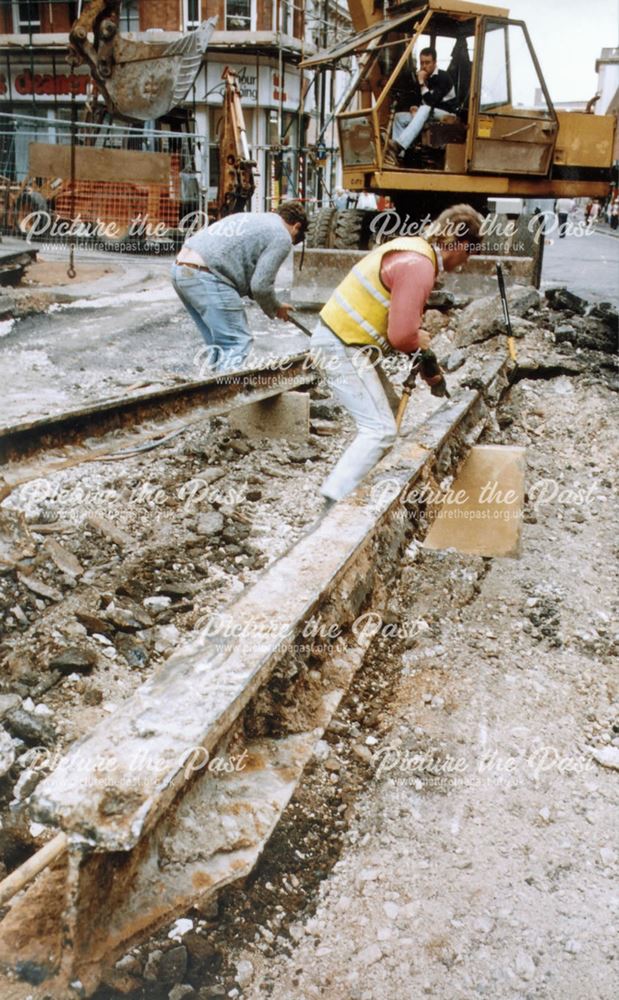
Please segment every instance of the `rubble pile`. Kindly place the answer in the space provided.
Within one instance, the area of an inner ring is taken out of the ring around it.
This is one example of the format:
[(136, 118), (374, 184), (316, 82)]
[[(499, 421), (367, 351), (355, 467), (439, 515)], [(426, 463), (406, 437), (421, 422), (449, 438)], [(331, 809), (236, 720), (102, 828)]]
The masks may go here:
[[(259, 1000), (330, 996), (372, 1000), (379, 996), (524, 996), (539, 990), (554, 999), (573, 991), (611, 997), (614, 945), (607, 884), (618, 856), (612, 837), (613, 782), (619, 762), (616, 659), (619, 654), (616, 603), (603, 583), (615, 537), (611, 502), (619, 484), (611, 447), (617, 406), (611, 387), (585, 374), (542, 379), (522, 378), (506, 395), (489, 438), (493, 443), (525, 445), (528, 458), (525, 550), (521, 560), (492, 560), (411, 546), (404, 557), (402, 577), (382, 621), (393, 630), (379, 635), (345, 702), (316, 749), (316, 759), (249, 883), (221, 895), (218, 918), (192, 912), (193, 928), (176, 943), (171, 929), (132, 955), (135, 970), (147, 967), (151, 954), (184, 945), (188, 963), (178, 987), (199, 1000)], [(196, 936), (210, 946), (210, 965), (198, 966)]]
[[(538, 947), (529, 933), (531, 899), (521, 889), (521, 860), (509, 847), (519, 817), (525, 816), (529, 831), (556, 825), (572, 858), (587, 850), (591, 822), (602, 823), (590, 874), (592, 895), (599, 900), (605, 874), (615, 857), (603, 821), (607, 792), (592, 791), (597, 773), (584, 773), (591, 805), (587, 816), (580, 816), (581, 786), (550, 766), (543, 787), (491, 774), (479, 803), (480, 818), (467, 822), (472, 805), (458, 800), (458, 779), (445, 771), (444, 761), (470, 754), (469, 768), (477, 767), (479, 714), (488, 715), (493, 742), (484, 747), (484, 760), (513, 756), (524, 764), (548, 741), (563, 758), (610, 769), (619, 750), (619, 722), (606, 679), (619, 650), (619, 638), (605, 610), (597, 605), (595, 579), (587, 577), (582, 592), (572, 568), (611, 530), (610, 505), (617, 483), (604, 446), (612, 425), (610, 384), (591, 379), (605, 359), (588, 347), (562, 341), (563, 364), (580, 357), (573, 371), (535, 380), (524, 374), (503, 399), (491, 441), (527, 446), (529, 470), (525, 522), (534, 533), (526, 563), (490, 560), (448, 552), (426, 553), (414, 544), (407, 553), (401, 584), (382, 619), (399, 638), (379, 638), (341, 709), (316, 749), (315, 760), (248, 884), (229, 888), (208, 910), (195, 911), (119, 961), (110, 983), (131, 997), (258, 1000), (321, 996), (325, 989), (359, 1000), (371, 1000), (378, 995), (448, 995), (457, 990), (502, 995), (505, 976), (514, 990), (543, 977), (580, 977), (567, 963), (581, 960), (586, 969), (598, 944), (610, 955), (613, 947), (596, 920), (593, 937), (583, 931), (579, 915), (585, 899), (540, 926), (538, 933), (548, 945)], [(517, 308), (527, 326), (526, 363), (540, 350), (554, 351), (554, 326), (564, 322), (567, 312), (527, 289)], [(547, 857), (537, 841), (527, 847), (527, 891), (559, 889), (559, 874), (569, 880), (564, 899), (583, 892), (582, 871), (569, 874), (553, 856), (559, 848), (551, 837)], [(453, 339), (470, 304), (451, 304), (429, 316), (451, 357), (462, 367), (474, 347), (455, 347)], [(507, 876), (496, 900), (487, 900), (486, 866), (475, 855), (483, 829)], [(413, 775), (399, 769), (377, 776), (377, 764), (386, 748), (403, 760), (407, 753), (425, 762)], [(504, 349), (504, 328), (498, 325), (483, 349)], [(464, 914), (460, 898), (470, 880), (472, 894)], [(522, 683), (527, 692), (526, 720), (520, 718)], [(570, 317), (582, 334), (587, 311)], [(565, 955), (548, 970), (545, 955)], [(573, 426), (574, 408), (581, 414), (576, 435)], [(502, 704), (504, 713), (497, 719), (492, 706)], [(605, 327), (610, 329), (616, 317), (609, 311)], [(475, 302), (478, 316), (489, 307)]]
[(321, 504), (318, 487), (342, 446), (341, 411), (316, 387), (310, 408), (312, 433), (306, 444), (247, 439), (220, 417), (151, 452), (117, 462), (79, 465), (17, 488), (0, 507), (0, 862), (9, 871), (42, 842), (43, 829), (29, 823), (26, 800), (69, 745), (116, 709), (176, 647), (257, 578), (264, 567), (294, 543), (318, 513)]
[[(67, 747), (113, 711), (181, 641), (186, 641), (297, 539), (318, 514), (321, 502), (318, 487), (343, 447), (352, 426), (323, 388), (312, 389), (310, 439), (304, 444), (247, 439), (220, 417), (149, 453), (121, 461), (78, 466), (18, 488), (0, 507), (0, 863), (9, 871), (42, 844), (46, 832), (28, 819), (28, 797)], [(519, 655), (502, 644), (500, 627), (489, 618), (476, 628), (468, 627), (463, 609), (474, 603), (490, 569), (488, 560), (422, 553), (412, 544), (403, 589), (414, 592), (419, 631), (397, 646), (379, 642), (371, 662), (327, 735), (306, 789), (301, 789), (250, 885), (230, 889), (220, 904), (192, 914), (120, 960), (100, 1000), (123, 995), (174, 1000), (278, 995), (276, 986), (267, 966), (301, 948), (324, 944), (329, 922), (312, 916), (326, 879), (344, 850), (377, 833), (357, 812), (379, 739), (394, 738), (391, 698), (401, 674), (407, 678), (426, 721), (414, 726), (414, 748), (423, 749), (438, 737), (431, 720), (458, 711), (458, 696), (443, 692), (441, 678), (450, 676), (449, 651), (462, 640), (469, 656), (492, 661)], [(573, 471), (581, 457), (576, 448), (564, 467), (553, 467), (552, 451), (539, 454), (541, 440), (566, 444), (574, 404), (581, 414), (578, 446), (605, 426), (604, 407), (596, 402), (587, 410), (587, 386), (601, 375), (604, 393), (618, 385), (608, 356), (616, 346), (617, 311), (605, 303), (592, 306), (563, 288), (540, 292), (515, 286), (508, 292), (513, 331), (519, 339), (515, 383), (501, 407), (493, 441), (533, 446), (529, 465), (538, 478), (548, 474), (573, 493)], [(510, 634), (517, 645), (552, 655), (605, 658), (616, 655), (617, 643), (608, 621), (599, 616), (566, 632), (566, 591), (552, 574), (534, 583), (530, 573), (511, 602)], [(435, 336), (433, 346), (454, 384), (468, 380), (480, 359), (505, 348), (505, 330), (498, 295), (471, 301), (438, 291), (423, 323)], [(561, 502), (560, 533), (586, 539), (589, 519), (603, 513), (614, 487), (603, 455), (589, 458), (589, 473), (596, 481), (595, 504), (588, 506), (573, 498)], [(405, 911), (395, 884), (382, 902), (383, 922), (373, 937), (366, 922), (352, 920), (349, 941), (359, 937), (358, 967), (379, 964), (387, 957), (398, 915)], [(606, 758), (618, 747), (613, 712), (606, 704), (591, 711), (582, 732)], [(387, 853), (353, 874), (354, 890), (337, 912), (355, 911), (354, 895), (371, 898), (378, 878), (366, 873), (397, 865)], [(548, 514), (529, 496), (525, 521), (548, 526)], [(524, 951), (512, 964), (525, 981), (536, 976)], [(410, 968), (396, 991), (387, 978), (382, 995), (406, 995)], [(445, 944), (440, 961), (450, 969), (459, 955)], [(387, 800), (382, 815), (397, 825), (397, 807)], [(406, 598), (393, 601), (393, 623), (400, 622)], [(431, 397), (426, 392), (411, 409), (419, 417)], [(350, 996), (365, 1000), (362, 985), (351, 979)], [(400, 359), (391, 374), (406, 375), (407, 364)], [(582, 676), (596, 680), (592, 663)]]
[[(618, 311), (608, 303), (592, 304), (564, 288), (549, 288), (543, 295), (534, 288), (515, 286), (507, 292), (513, 336), (523, 338), (528, 334), (535, 334), (549, 345), (565, 345), (572, 348), (611, 353), (617, 350), (619, 328)], [(486, 341), (505, 332), (499, 296), (493, 295), (472, 302), (459, 311), (456, 322), (455, 343), (459, 347)]]

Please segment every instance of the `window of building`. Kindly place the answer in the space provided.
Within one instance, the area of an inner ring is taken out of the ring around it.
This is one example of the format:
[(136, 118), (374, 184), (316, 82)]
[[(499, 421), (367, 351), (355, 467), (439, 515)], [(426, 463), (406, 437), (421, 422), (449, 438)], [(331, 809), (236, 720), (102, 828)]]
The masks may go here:
[(200, 24), (200, 0), (183, 0), (183, 26), (186, 31), (196, 30)]
[(139, 31), (139, 11), (138, 0), (122, 0), (120, 10), (119, 21), (121, 32), (135, 32)]
[(39, 4), (36, 0), (13, 0), (13, 15), (14, 31), (17, 33), (33, 33), (40, 32), (41, 28), (41, 24)]
[(252, 26), (252, 4), (251, 0), (226, 0), (226, 30), (251, 30)]
[(279, 29), (283, 35), (290, 35), (294, 34), (294, 0), (274, 0), (273, 7), (273, 31)]

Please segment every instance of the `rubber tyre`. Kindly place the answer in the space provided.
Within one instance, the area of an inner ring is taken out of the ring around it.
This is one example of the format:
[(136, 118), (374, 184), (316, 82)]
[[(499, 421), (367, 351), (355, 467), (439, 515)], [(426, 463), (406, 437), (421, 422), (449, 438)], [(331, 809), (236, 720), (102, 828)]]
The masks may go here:
[(337, 211), (333, 225), (333, 248), (338, 249), (360, 250), (364, 248), (364, 224), (366, 215), (364, 211), (356, 209)]
[(323, 208), (316, 213), (310, 218), (305, 240), (307, 249), (331, 248), (332, 244), (332, 223), (337, 211), (332, 208)]

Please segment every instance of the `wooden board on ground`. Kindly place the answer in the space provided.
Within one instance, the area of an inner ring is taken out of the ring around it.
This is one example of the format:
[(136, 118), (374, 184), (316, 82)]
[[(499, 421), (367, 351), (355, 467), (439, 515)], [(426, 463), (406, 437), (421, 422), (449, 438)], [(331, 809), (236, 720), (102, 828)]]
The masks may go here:
[(487, 445), (473, 447), (463, 465), (457, 478), (442, 500), (440, 510), (423, 544), (430, 549), (456, 548), (460, 552), (485, 556), (519, 557), (524, 496), (525, 449), (518, 447)]

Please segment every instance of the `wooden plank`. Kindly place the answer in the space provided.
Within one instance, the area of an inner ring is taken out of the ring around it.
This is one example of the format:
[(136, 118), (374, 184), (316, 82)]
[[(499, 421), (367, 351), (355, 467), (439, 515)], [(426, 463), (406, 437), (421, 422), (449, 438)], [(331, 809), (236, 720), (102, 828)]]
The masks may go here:
[[(167, 154), (91, 147), (76, 147), (75, 180), (129, 182), (144, 184), (167, 184), (170, 176), (170, 159)], [(29, 143), (29, 174), (33, 177), (55, 177), (69, 179), (71, 175), (71, 146), (41, 143)]]

